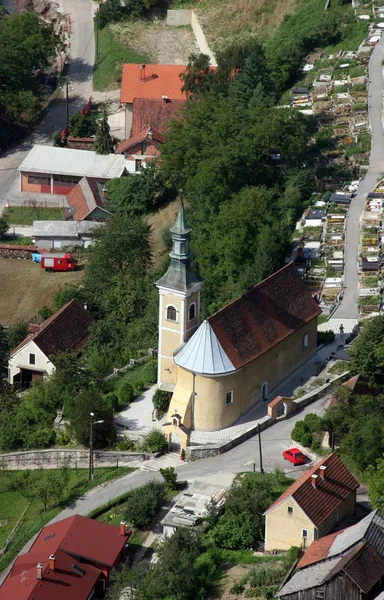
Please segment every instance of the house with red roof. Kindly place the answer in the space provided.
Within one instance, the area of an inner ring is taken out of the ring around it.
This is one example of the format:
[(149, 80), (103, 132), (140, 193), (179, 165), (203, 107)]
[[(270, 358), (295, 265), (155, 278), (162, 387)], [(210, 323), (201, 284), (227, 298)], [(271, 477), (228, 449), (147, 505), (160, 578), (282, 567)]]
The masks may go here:
[(42, 323), (34, 326), (32, 330), (28, 335), (11, 353), (8, 363), (8, 380), (11, 385), (17, 384), (22, 388), (27, 386), (36, 378), (50, 375), (55, 371), (54, 356), (59, 353), (67, 351), (79, 352), (83, 346), (89, 333), (89, 329), (93, 322), (93, 318), (77, 299), (73, 299)]
[(160, 155), (160, 148), (164, 141), (164, 136), (159, 132), (149, 127), (147, 127), (136, 135), (120, 143), (117, 147), (115, 151), (116, 154), (124, 154), (126, 161), (126, 170), (132, 174), (139, 173), (142, 167)]
[(102, 221), (106, 219), (110, 213), (107, 209), (105, 204), (106, 198), (105, 184), (101, 183), (94, 179), (86, 177), (83, 177), (67, 196), (68, 208), (64, 209), (64, 216), (65, 220), (82, 221), (82, 220), (93, 221)]
[(381, 597), (376, 595), (384, 589), (384, 520), (383, 515), (380, 511), (374, 510), (356, 524), (321, 538), (312, 543), (296, 566), (296, 570), (283, 584), (277, 594), (277, 598), (287, 600), (339, 599), (373, 600)]
[(130, 535), (123, 521), (119, 528), (80, 515), (76, 515), (44, 527), (27, 553), (18, 557), (14, 563), (10, 572), (0, 588), (0, 600), (89, 600), (93, 597), (101, 597), (110, 584), (111, 573), (125, 560), (127, 542)]
[(183, 85), (180, 75), (186, 71), (186, 65), (170, 65), (150, 64), (148, 65), (129, 63), (123, 65), (120, 101), (124, 107), (125, 113), (125, 130), (126, 138), (138, 133), (146, 127), (153, 127), (158, 128), (158, 123), (153, 123), (145, 122), (140, 129), (134, 132), (132, 130), (134, 107), (134, 99), (156, 100), (164, 103), (176, 101), (181, 101), (185, 102), (186, 98), (181, 89)]
[(321, 310), (292, 263), (285, 266), (232, 302), (200, 323), (200, 296), (203, 280), (193, 268), (189, 244), (191, 230), (186, 221), (184, 206), (181, 202), (175, 225), (171, 228), (172, 246), (168, 270), (156, 283), (159, 293), (159, 357), (158, 386), (172, 395), (168, 414), (170, 423), (175, 412), (179, 417), (178, 422), (189, 430), (212, 431), (231, 426), (245, 413), (258, 403), (264, 407), (277, 386), (317, 351), (317, 318)]
[(355, 513), (356, 493), (359, 483), (336, 454), (332, 453), (307, 471), (284, 492), (265, 512), (265, 551), (286, 550), (293, 546), (306, 548), (316, 540), (330, 533), (344, 516)]

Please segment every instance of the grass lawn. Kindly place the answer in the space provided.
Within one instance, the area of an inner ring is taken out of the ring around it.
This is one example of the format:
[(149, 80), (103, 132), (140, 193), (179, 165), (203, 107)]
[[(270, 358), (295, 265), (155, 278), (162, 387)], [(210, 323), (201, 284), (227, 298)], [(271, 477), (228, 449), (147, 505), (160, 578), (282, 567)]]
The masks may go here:
[(324, 314), (321, 314), (318, 318), (318, 325), (319, 325), (326, 322), (328, 319), (328, 315)]
[(99, 32), (99, 59), (94, 68), (93, 81), (95, 90), (102, 91), (117, 89), (121, 81), (122, 63), (150, 63), (151, 59), (147, 54), (137, 52), (124, 44), (119, 40), (117, 36), (108, 25)]
[[(43, 505), (39, 500), (35, 500), (30, 503), (17, 490), (9, 489), (12, 478), (17, 472), (3, 471), (0, 475), (0, 513), (1, 517), (0, 538), (0, 548), (2, 548), (21, 515), (25, 507), (28, 506), (21, 525), (11, 543), (7, 552), (0, 560), (0, 570), (5, 568), (30, 538), (64, 508), (90, 489), (107, 481), (127, 474), (134, 469), (124, 468), (103, 468), (95, 469), (94, 481), (88, 482), (88, 469), (71, 469), (68, 487), (62, 499), (54, 506), (50, 506), (44, 514)], [(41, 470), (31, 471), (31, 478), (40, 478)]]
[[(108, 381), (111, 392), (112, 391), (118, 392), (119, 387), (124, 383), (128, 382), (134, 389), (134, 399), (143, 393), (143, 390), (137, 390), (137, 383), (139, 382), (144, 383), (146, 390), (153, 384), (148, 383), (145, 379), (144, 373), (145, 367), (149, 361), (144, 361), (144, 362), (134, 367), (129, 368), (125, 373), (112, 378)], [(121, 410), (127, 406), (119, 402), (119, 410)]]
[(32, 240), (32, 238), (28, 237), (24, 237), (18, 236), (20, 237), (9, 236), (5, 236), (1, 242), (1, 243), (13, 245), (33, 245)]
[(52, 295), (66, 283), (73, 284), (80, 282), (85, 270), (79, 270), (67, 272), (46, 273), (39, 263), (34, 263), (30, 260), (21, 260), (2, 258), (0, 262), (0, 324), (9, 326), (19, 320), (31, 320), (45, 304), (52, 306)]
[(6, 220), (9, 225), (32, 225), (34, 220), (63, 220), (62, 209), (58, 208), (48, 208), (30, 207), (18, 206), (14, 207), (6, 208), (3, 213), (2, 217)]

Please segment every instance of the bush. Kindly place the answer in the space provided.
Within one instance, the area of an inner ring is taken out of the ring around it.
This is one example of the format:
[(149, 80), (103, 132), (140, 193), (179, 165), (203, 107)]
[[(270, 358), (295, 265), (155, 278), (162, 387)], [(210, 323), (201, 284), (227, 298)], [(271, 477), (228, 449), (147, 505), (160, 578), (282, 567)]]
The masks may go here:
[(301, 443), (302, 438), (308, 431), (305, 425), (304, 421), (300, 420), (296, 422), (291, 434), (291, 438), (295, 441)]
[(136, 382), (136, 387), (137, 391), (141, 392), (144, 391), (145, 387), (144, 382), (140, 380)]
[(317, 336), (317, 344), (319, 345), (324, 343), (326, 344), (331, 342), (334, 340), (335, 336), (334, 332), (330, 330), (323, 332), (322, 331), (318, 331)]
[(0, 217), (0, 240), (3, 240), (7, 233), (9, 229), (9, 226), (5, 219)]
[(135, 451), (136, 449), (136, 443), (132, 440), (129, 438), (123, 438), (125, 439), (119, 441), (116, 445), (116, 449), (122, 451)]
[(175, 471), (174, 467), (168, 467), (164, 469), (160, 468), (160, 472), (164, 480), (164, 482), (169, 489), (172, 490), (176, 489), (177, 485), (177, 473), (175, 473)]
[(55, 430), (52, 428), (41, 428), (34, 431), (28, 432), (25, 439), (25, 447), (28, 449), (33, 449), (46, 448), (52, 445), (55, 440)]
[(157, 361), (148, 361), (150, 362), (146, 363), (143, 369), (143, 376), (145, 383), (149, 384), (153, 384), (157, 382)]
[(52, 142), (55, 147), (59, 147), (63, 146), (62, 134), (61, 130), (57, 130), (53, 132), (52, 137)]
[(313, 437), (311, 433), (305, 433), (301, 438), (300, 443), (307, 448), (310, 448), (313, 442)]
[(130, 404), (132, 400), (134, 395), (134, 391), (133, 387), (130, 383), (126, 381), (122, 381), (118, 388), (118, 398), (122, 404)]
[(230, 593), (235, 595), (239, 595), (243, 593), (245, 588), (241, 583), (235, 583), (230, 590)]
[(157, 482), (151, 482), (132, 491), (127, 499), (125, 506), (125, 515), (126, 521), (137, 527), (144, 527), (150, 524), (156, 513), (162, 505), (165, 498), (165, 485)]
[(154, 408), (158, 410), (159, 415), (158, 415), (160, 418), (165, 414), (167, 413), (169, 405), (169, 396), (168, 392), (157, 389), (152, 399), (153, 404)]
[(166, 437), (160, 430), (154, 429), (146, 435), (143, 442), (142, 447), (145, 452), (154, 453), (160, 452), (168, 449), (168, 443)]
[(117, 392), (110, 392), (105, 395), (106, 402), (107, 400), (108, 404), (109, 402), (112, 409), (114, 412), (118, 410), (119, 399), (116, 393)]
[(322, 418), (317, 415), (313, 413), (310, 413), (306, 415), (304, 419), (304, 423), (307, 429), (310, 433), (318, 432), (321, 431), (322, 425)]

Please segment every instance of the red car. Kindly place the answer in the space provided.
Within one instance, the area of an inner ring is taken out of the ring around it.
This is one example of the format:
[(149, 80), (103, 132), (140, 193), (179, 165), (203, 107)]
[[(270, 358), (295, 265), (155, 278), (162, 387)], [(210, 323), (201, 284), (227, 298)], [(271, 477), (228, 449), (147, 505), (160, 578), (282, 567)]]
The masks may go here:
[(288, 460), (289, 461), (295, 465), (300, 465), (305, 464), (307, 459), (306, 458), (304, 454), (297, 448), (291, 448), (291, 449), (283, 451), (282, 455), (283, 455), (284, 459)]

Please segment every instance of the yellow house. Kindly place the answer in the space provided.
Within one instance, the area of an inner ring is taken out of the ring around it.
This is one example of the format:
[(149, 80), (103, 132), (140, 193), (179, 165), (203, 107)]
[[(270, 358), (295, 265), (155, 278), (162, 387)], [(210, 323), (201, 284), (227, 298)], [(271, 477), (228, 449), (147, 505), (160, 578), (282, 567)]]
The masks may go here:
[(282, 550), (288, 550), (291, 546), (307, 547), (315, 540), (329, 533), (344, 516), (354, 513), (356, 501), (356, 492), (359, 484), (337, 455), (333, 453), (319, 462), (288, 488), (268, 509), (265, 513), (265, 551)]
[(172, 393), (168, 418), (177, 413), (186, 429), (204, 431), (217, 430), (230, 426), (257, 403), (266, 401), (270, 393), (286, 378), (315, 353), (317, 345), (317, 318), (321, 311), (299, 275), (294, 264), (290, 263), (200, 324), (199, 317), (202, 280), (192, 269), (189, 242), (191, 231), (186, 222), (183, 203), (171, 230), (172, 240), (171, 262), (166, 274), (157, 282), (160, 297), (159, 310), (159, 359), (158, 382), (159, 387)]

